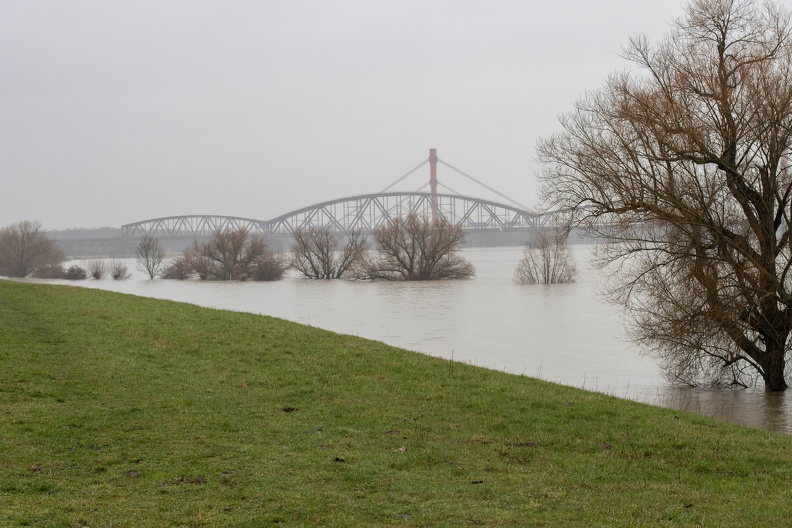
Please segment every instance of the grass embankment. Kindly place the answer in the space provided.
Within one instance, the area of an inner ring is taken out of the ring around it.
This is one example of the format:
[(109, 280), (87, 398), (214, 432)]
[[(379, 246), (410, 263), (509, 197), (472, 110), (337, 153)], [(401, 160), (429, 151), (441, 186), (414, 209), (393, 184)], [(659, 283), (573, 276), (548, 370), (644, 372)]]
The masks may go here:
[(792, 500), (792, 438), (724, 424), (708, 419), (419, 355), (377, 343), (265, 317), (221, 311), (94, 290), (0, 281), (0, 524), (46, 526), (412, 526), (641, 526), (689, 525), (720, 526), (773, 525), (788, 522)]

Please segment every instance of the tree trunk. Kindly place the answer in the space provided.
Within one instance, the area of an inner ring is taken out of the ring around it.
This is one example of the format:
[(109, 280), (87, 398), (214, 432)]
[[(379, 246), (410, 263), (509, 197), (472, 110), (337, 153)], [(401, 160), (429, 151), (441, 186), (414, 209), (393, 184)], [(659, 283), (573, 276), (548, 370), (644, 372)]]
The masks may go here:
[(764, 371), (764, 379), (766, 391), (784, 391), (788, 386), (785, 379), (785, 355), (783, 346), (774, 346), (772, 349), (768, 348), (768, 361)]

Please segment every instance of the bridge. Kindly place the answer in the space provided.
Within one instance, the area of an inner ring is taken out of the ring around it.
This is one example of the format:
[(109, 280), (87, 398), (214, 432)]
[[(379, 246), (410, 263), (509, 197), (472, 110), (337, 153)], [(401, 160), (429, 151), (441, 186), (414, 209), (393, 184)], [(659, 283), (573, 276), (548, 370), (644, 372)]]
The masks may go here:
[[(435, 149), (430, 149), (430, 157), (378, 193), (352, 196), (319, 203), (298, 209), (268, 220), (229, 216), (207, 215), (187, 215), (156, 218), (123, 225), (122, 232), (129, 237), (152, 236), (162, 239), (175, 238), (202, 238), (216, 231), (243, 229), (267, 237), (282, 235), (289, 236), (299, 229), (315, 226), (329, 226), (333, 231), (348, 232), (356, 228), (367, 232), (387, 224), (391, 219), (412, 214), (434, 218), (440, 217), (453, 224), (459, 224), (467, 234), (500, 232), (529, 231), (552, 221), (553, 215), (537, 213), (438, 158)], [(437, 176), (438, 162), (482, 186), (510, 203), (509, 204), (457, 194), (451, 189), (439, 183)], [(429, 192), (402, 192), (390, 191), (393, 187), (426, 164), (430, 165)], [(450, 193), (438, 193), (438, 186), (445, 187)]]

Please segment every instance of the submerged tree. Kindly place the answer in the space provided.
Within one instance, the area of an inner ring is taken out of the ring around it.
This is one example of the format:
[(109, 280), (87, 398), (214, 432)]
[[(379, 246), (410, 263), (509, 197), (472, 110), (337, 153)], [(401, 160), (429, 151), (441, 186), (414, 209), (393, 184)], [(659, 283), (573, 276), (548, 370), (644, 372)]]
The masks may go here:
[(150, 279), (154, 279), (161, 271), (164, 264), (165, 254), (164, 248), (162, 248), (157, 239), (150, 235), (146, 234), (141, 239), (136, 249), (137, 266), (140, 271), (148, 274)]
[(602, 88), (587, 95), (561, 120), (564, 131), (540, 142), (537, 153), (547, 167), (542, 181), (550, 204), (571, 210), (576, 222), (611, 241), (602, 253), (602, 265), (613, 264), (612, 297), (631, 313), (633, 336), (661, 356), (670, 378), (690, 383), (750, 383), (750, 371), (762, 379), (767, 390), (786, 389), (786, 366), (792, 328), (792, 240), (789, 233), (792, 180), (787, 169), (792, 137), (792, 50), (789, 12), (776, 4), (741, 0), (694, 0), (666, 39), (654, 48), (645, 37), (633, 37), (624, 53), (637, 69), (611, 76)]
[(342, 247), (342, 240), (331, 231), (329, 226), (320, 227), (312, 226), (307, 228), (299, 229), (294, 232), (295, 241), (292, 247), (292, 256), (290, 265), (305, 277), (312, 279), (339, 279), (346, 276), (355, 276), (361, 264), (366, 248), (367, 240), (360, 229), (355, 229), (346, 234), (346, 242)]
[(249, 234), (247, 229), (241, 228), (236, 230), (217, 230), (208, 241), (202, 242), (195, 241), (184, 253), (184, 260), (191, 271), (204, 280), (253, 280), (264, 281), (281, 279), (288, 265), (283, 257), (272, 252), (261, 237)]
[(398, 217), (393, 219), (384, 226), (375, 230), (373, 235), (377, 246), (376, 256), (366, 259), (362, 269), (362, 277), (370, 279), (405, 280), (462, 279), (471, 277), (476, 273), (473, 265), (458, 253), (464, 239), (464, 235), (460, 226), (452, 224), (440, 217), (434, 220), (412, 214), (404, 218)]
[(525, 247), (523, 255), (514, 274), (514, 281), (519, 284), (554, 284), (574, 282), (577, 273), (577, 269), (567, 243), (568, 229), (541, 229), (534, 242)]

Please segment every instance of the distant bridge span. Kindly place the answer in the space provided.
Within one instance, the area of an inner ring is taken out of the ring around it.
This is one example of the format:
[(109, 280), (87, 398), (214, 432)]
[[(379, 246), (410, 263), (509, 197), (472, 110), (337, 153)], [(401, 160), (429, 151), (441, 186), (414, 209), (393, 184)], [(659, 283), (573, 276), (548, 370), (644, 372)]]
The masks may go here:
[(553, 217), (552, 213), (541, 214), (518, 207), (477, 198), (448, 194), (412, 192), (391, 192), (353, 196), (329, 201), (298, 209), (269, 220), (259, 220), (250, 218), (210, 215), (188, 215), (156, 218), (123, 225), (122, 230), (128, 236), (138, 236), (149, 235), (160, 238), (185, 238), (207, 236), (218, 230), (232, 230), (243, 228), (263, 236), (274, 235), (288, 235), (299, 229), (314, 226), (328, 226), (335, 231), (348, 232), (354, 229), (369, 231), (384, 225), (394, 218), (415, 214), (428, 217), (439, 216), (454, 224), (460, 224), (465, 231), (487, 231), (522, 230), (541, 227)]

